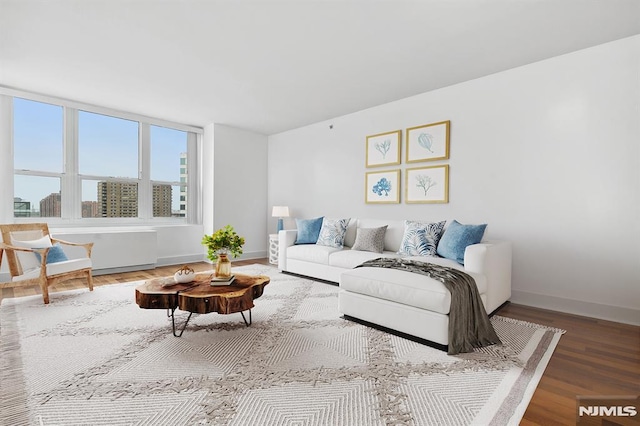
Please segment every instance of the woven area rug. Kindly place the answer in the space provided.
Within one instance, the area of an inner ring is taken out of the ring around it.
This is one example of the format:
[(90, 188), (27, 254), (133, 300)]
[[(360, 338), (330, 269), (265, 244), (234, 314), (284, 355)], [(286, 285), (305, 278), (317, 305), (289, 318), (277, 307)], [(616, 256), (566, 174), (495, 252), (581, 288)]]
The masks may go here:
[(262, 264), (235, 268), (235, 272), (270, 275), (271, 281), (253, 307), (253, 325), (246, 327), (240, 315), (195, 315), (181, 338), (172, 337), (170, 320), (164, 310), (142, 310), (136, 306), (134, 292), (137, 282), (52, 294), (50, 305), (43, 305), (41, 296), (3, 300), (0, 310), (0, 368), (1, 378), (0, 423), (10, 425), (417, 425), (518, 424), (563, 331), (496, 316), (491, 320), (504, 344), (459, 356), (448, 356), (445, 352), (340, 318), (337, 309), (337, 286), (279, 273), (276, 269)]

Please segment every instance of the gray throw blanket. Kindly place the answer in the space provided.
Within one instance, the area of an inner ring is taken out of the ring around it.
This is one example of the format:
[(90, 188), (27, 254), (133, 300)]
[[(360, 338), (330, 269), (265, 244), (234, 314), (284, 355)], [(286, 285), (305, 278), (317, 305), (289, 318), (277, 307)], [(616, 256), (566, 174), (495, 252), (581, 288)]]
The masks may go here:
[(422, 262), (390, 258), (380, 258), (367, 261), (355, 267), (377, 267), (397, 269), (427, 276), (443, 283), (451, 294), (451, 300), (448, 331), (449, 337), (448, 354), (452, 355), (460, 353), (471, 352), (477, 348), (501, 343), (490, 321), (482, 302), (474, 279), (464, 272), (453, 268)]

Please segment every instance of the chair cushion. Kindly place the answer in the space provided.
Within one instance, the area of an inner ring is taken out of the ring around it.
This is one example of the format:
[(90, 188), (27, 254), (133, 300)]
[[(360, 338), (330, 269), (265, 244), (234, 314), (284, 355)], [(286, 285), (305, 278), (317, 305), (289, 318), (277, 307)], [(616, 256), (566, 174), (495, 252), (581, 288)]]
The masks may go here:
[[(23, 272), (24, 273), (39, 268), (41, 263), (39, 256), (35, 256), (34, 253), (26, 252), (16, 252), (17, 257)], [(12, 239), (10, 244), (16, 247), (33, 249), (34, 248), (43, 248), (52, 247), (51, 238), (47, 235), (46, 235), (38, 239), (30, 240), (20, 240)]]
[(344, 219), (332, 219), (324, 218), (322, 224), (322, 225), (316, 244), (330, 247), (341, 248), (344, 246), (344, 240), (350, 218)]
[[(79, 258), (47, 265), (47, 276), (52, 276), (78, 270), (92, 267), (92, 263), (90, 258)], [(40, 275), (40, 268), (36, 268), (19, 276), (13, 277), (11, 281), (21, 281), (36, 278)]]
[(314, 244), (317, 242), (318, 238), (322, 225), (323, 221), (323, 217), (312, 219), (296, 219), (297, 231), (297, 236), (295, 244)]

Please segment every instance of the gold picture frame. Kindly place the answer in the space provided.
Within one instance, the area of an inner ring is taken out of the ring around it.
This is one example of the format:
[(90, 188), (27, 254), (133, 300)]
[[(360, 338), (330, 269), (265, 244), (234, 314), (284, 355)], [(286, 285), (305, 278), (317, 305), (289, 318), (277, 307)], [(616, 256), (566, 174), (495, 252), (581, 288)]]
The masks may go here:
[(366, 137), (366, 168), (394, 165), (400, 164), (401, 160), (402, 130), (399, 130), (372, 135)]
[(449, 165), (434, 166), (411, 168), (405, 170), (405, 202), (410, 204), (413, 203), (449, 203)]
[(409, 128), (406, 129), (406, 162), (410, 163), (441, 160), (449, 159), (450, 131), (450, 120), (438, 122)]
[(365, 175), (365, 203), (370, 204), (396, 204), (400, 203), (400, 169), (379, 171), (367, 172)]

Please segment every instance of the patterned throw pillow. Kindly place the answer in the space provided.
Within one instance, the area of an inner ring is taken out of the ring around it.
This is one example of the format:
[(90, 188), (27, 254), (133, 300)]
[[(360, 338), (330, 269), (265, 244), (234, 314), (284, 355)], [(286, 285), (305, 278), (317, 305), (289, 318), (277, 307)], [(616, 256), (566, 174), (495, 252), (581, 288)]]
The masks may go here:
[(384, 238), (388, 226), (386, 226), (375, 228), (357, 228), (357, 230), (355, 242), (352, 248), (354, 250), (366, 251), (378, 253), (382, 253), (384, 249)]
[(436, 256), (438, 243), (443, 233), (446, 221), (431, 223), (425, 223), (406, 220), (403, 238), (398, 254), (402, 256)]
[(344, 240), (348, 224), (349, 224), (350, 218), (344, 219), (329, 219), (325, 218), (322, 223), (322, 227), (316, 244), (326, 246), (338, 248), (342, 248), (344, 244)]
[(445, 258), (457, 261), (459, 263), (464, 265), (464, 254), (467, 246), (479, 243), (482, 241), (487, 224), (475, 225), (465, 225), (461, 224), (454, 219), (453, 222), (449, 225), (440, 242), (437, 248), (437, 254)]

